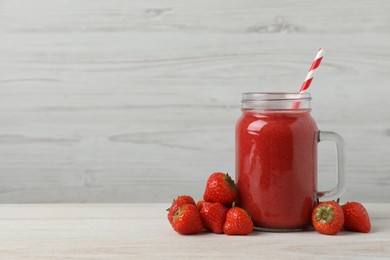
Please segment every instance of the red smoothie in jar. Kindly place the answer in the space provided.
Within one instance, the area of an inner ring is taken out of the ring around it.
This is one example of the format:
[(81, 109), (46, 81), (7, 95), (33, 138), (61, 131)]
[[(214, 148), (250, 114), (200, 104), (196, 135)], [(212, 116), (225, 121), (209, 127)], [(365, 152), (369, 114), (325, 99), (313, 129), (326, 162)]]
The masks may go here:
[(273, 104), (271, 100), (262, 101), (257, 104), (251, 103), (242, 109), (243, 113), (236, 126), (236, 183), (239, 196), (237, 204), (250, 214), (256, 227), (267, 229), (285, 229), (289, 230), (305, 228), (310, 222), (311, 212), (317, 197), (317, 154), (318, 132), (316, 123), (310, 114), (310, 103), (306, 104), (303, 99), (299, 109), (292, 109), (292, 104), (297, 101), (284, 101), (279, 98)]

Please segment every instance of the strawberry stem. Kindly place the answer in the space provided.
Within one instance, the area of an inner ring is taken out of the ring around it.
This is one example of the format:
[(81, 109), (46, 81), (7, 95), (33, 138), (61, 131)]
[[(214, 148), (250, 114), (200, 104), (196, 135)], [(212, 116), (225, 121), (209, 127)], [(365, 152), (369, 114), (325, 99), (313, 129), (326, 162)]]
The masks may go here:
[(326, 223), (328, 223), (333, 220), (334, 214), (333, 208), (332, 208), (327, 205), (322, 205), (324, 206), (321, 206), (317, 209), (315, 215), (316, 213), (316, 221), (319, 222), (323, 221)]

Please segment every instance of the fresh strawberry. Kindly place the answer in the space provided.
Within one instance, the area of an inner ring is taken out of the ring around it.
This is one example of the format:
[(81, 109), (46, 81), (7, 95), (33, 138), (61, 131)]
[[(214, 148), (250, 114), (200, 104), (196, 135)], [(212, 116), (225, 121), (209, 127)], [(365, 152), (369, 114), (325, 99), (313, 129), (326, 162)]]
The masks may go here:
[(181, 234), (185, 235), (192, 234), (196, 234), (201, 232), (203, 228), (203, 225), (198, 208), (194, 205), (190, 204), (186, 204), (178, 209), (176, 213), (174, 214), (173, 219), (172, 225), (175, 231)]
[(196, 204), (197, 208), (198, 206), (199, 212), (201, 210), (206, 202), (205, 203), (204, 199), (199, 200)]
[(327, 202), (322, 202), (315, 206), (312, 212), (312, 223), (315, 229), (320, 233), (330, 235), (334, 235), (342, 229), (344, 222), (344, 218), (343, 211), (341, 207), (337, 202), (331, 201), (325, 201)]
[(253, 230), (254, 226), (250, 216), (248, 214), (244, 209), (238, 207), (234, 207), (230, 209), (229, 210), (226, 216), (226, 220), (224, 225), (223, 228), (224, 233), (228, 235), (245, 235), (250, 234)]
[(169, 211), (167, 216), (170, 223), (172, 224), (174, 214), (176, 213), (179, 208), (185, 205), (189, 204), (196, 205), (194, 199), (191, 197), (187, 195), (181, 195), (183, 196), (178, 196), (177, 198), (173, 200), (171, 207), (166, 210)]
[(371, 224), (369, 216), (367, 211), (361, 203), (355, 202), (348, 202), (342, 206), (342, 208), (344, 215), (345, 220), (344, 223), (344, 228), (347, 230), (361, 232), (366, 233), (370, 232), (371, 228)]
[(209, 176), (203, 198), (207, 202), (219, 202), (225, 205), (230, 207), (232, 203), (236, 200), (237, 196), (237, 192), (235, 184), (231, 177), (226, 173), (219, 172), (215, 172)]
[(219, 234), (223, 233), (223, 228), (228, 210), (225, 206), (220, 203), (211, 203), (205, 202), (200, 212), (200, 215), (203, 223), (205, 227), (215, 233)]

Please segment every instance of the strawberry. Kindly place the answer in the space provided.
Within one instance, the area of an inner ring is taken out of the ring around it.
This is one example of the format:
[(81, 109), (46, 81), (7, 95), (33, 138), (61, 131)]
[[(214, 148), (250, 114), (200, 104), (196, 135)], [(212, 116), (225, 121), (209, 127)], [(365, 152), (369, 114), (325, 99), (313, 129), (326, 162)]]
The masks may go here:
[(367, 211), (361, 203), (355, 202), (349, 202), (341, 206), (344, 214), (345, 221), (344, 222), (344, 228), (347, 230), (361, 232), (366, 233), (370, 232), (371, 228), (371, 225), (369, 216)]
[(215, 233), (219, 234), (223, 233), (223, 228), (228, 210), (227, 208), (220, 203), (211, 203), (205, 202), (200, 212), (200, 215), (203, 223), (205, 227)]
[(167, 216), (170, 223), (172, 224), (173, 217), (179, 208), (187, 204), (189, 204), (196, 205), (194, 199), (191, 197), (187, 195), (181, 195), (183, 196), (178, 196), (177, 198), (173, 200), (171, 207), (166, 210), (169, 211)]
[(234, 182), (228, 174), (220, 172), (215, 172), (209, 176), (203, 198), (207, 202), (219, 202), (225, 205), (230, 207), (232, 203), (236, 200), (237, 196), (237, 191)]
[(344, 218), (343, 211), (341, 207), (337, 202), (331, 201), (325, 201), (327, 202), (322, 202), (315, 206), (312, 212), (312, 223), (315, 229), (320, 233), (330, 235), (334, 235), (342, 229), (344, 222)]
[(196, 234), (201, 232), (203, 228), (203, 225), (198, 208), (194, 205), (190, 204), (186, 204), (178, 209), (176, 213), (174, 214), (173, 218), (172, 225), (175, 231), (181, 234), (185, 235), (192, 234)]
[(248, 214), (244, 209), (238, 207), (234, 207), (230, 209), (229, 210), (226, 216), (226, 220), (224, 225), (223, 228), (224, 233), (228, 235), (245, 235), (250, 234), (253, 230), (254, 226), (250, 216)]
[(201, 210), (203, 206), (206, 202), (205, 203), (204, 199), (199, 200), (196, 204), (197, 208), (198, 206), (199, 212)]

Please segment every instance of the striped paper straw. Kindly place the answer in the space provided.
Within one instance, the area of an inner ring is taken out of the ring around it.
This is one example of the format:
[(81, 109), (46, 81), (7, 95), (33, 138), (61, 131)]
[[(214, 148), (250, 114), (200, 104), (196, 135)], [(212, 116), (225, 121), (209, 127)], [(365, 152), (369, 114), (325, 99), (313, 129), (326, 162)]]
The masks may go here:
[(316, 71), (320, 64), (322, 60), (324, 52), (323, 49), (320, 48), (313, 62), (305, 79), (299, 91), (301, 93), (308, 89), (312, 81)]
[[(305, 79), (299, 91), (299, 93), (302, 93), (306, 91), (309, 87), (312, 81), (316, 71), (320, 64), (322, 60), (324, 52), (322, 48), (320, 48), (313, 62)], [(299, 109), (300, 103), (301, 102), (294, 102), (292, 108), (295, 109)]]

